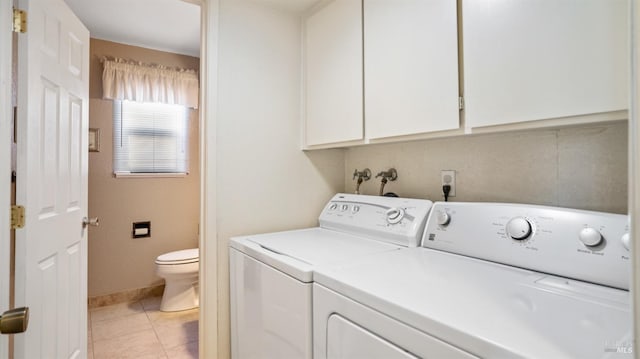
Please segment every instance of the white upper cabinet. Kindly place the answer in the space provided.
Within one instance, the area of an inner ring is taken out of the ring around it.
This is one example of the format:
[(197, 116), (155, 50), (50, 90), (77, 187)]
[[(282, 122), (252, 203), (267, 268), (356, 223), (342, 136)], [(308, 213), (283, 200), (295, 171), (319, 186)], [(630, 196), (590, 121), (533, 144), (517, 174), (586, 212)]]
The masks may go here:
[[(319, 8), (304, 20), (305, 105), (304, 148), (321, 148), (442, 136), (456, 134), (576, 124), (625, 118), (628, 106), (629, 52), (629, 0), (432, 0), (322, 0)], [(459, 75), (464, 80), (465, 131), (460, 129), (459, 98)]]
[(362, 4), (361, 0), (335, 0), (329, 2), (323, 7), (305, 19), (304, 25), (305, 47), (305, 118), (305, 145), (309, 146), (345, 142), (363, 139), (363, 103)]
[(459, 113), (457, 15), (456, 1), (448, 0), (364, 0), (364, 46), (365, 130), (367, 139), (374, 139), (454, 129), (459, 128)]
[(521, 0), (515, 1), (497, 0), (463, 0), (464, 95), (466, 127), (477, 127), (617, 111), (628, 109), (628, 34), (629, 30), (628, 17), (629, 6), (627, 0)]

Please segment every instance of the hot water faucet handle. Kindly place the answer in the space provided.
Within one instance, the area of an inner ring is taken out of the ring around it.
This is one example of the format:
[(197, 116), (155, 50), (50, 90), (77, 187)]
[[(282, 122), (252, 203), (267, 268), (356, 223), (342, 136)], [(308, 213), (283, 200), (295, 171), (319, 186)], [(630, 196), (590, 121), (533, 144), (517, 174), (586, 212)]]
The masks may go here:
[(359, 171), (356, 169), (354, 170), (353, 177), (354, 181), (356, 179), (363, 179), (364, 181), (368, 181), (371, 177), (372, 174), (370, 169), (369, 168), (365, 168), (363, 171)]

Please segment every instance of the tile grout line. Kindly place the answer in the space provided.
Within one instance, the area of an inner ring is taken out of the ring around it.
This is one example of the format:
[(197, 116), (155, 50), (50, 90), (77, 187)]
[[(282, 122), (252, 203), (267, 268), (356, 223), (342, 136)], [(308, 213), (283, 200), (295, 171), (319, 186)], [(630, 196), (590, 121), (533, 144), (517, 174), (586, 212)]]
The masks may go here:
[(146, 316), (149, 321), (155, 336), (163, 350), (164, 354), (167, 359), (170, 359), (168, 355), (167, 348), (165, 348), (165, 346), (162, 342), (159, 336), (153, 321), (147, 310), (147, 308), (145, 308), (144, 304), (141, 303), (142, 306)]
[(127, 316), (132, 315), (139, 314), (145, 311), (141, 301), (135, 301), (137, 302), (120, 303), (109, 306), (106, 306), (89, 310), (90, 316), (93, 317), (97, 314), (94, 313), (108, 312), (112, 312), (114, 307), (120, 307), (129, 306), (135, 304), (139, 304), (141, 311), (130, 311), (124, 314), (119, 314), (113, 317), (106, 316), (106, 318), (102, 318), (98, 320), (92, 319), (92, 321), (100, 322)]
[[(138, 304), (142, 310), (136, 312), (123, 314), (119, 314), (113, 317), (96, 321), (92, 320), (91, 323), (96, 322), (96, 327), (103, 325), (111, 321), (116, 321), (121, 319), (138, 315), (144, 315), (144, 317), (147, 321), (149, 325), (150, 329), (153, 329), (152, 321), (142, 305), (141, 301), (134, 302), (128, 303), (129, 305), (134, 304)], [(128, 336), (133, 335), (144, 332), (148, 329), (141, 329), (137, 331), (125, 334), (119, 334), (115, 336), (101, 339), (97, 340), (95, 338), (93, 327), (92, 328), (91, 337), (93, 358), (96, 359), (95, 350), (95, 343), (101, 343), (105, 341), (119, 340)], [(158, 343), (162, 349), (162, 353), (167, 357), (166, 352), (159, 341)], [(154, 337), (155, 335), (158, 340), (157, 335), (154, 329)], [(115, 304), (112, 306), (116, 306), (119, 304)]]
[[(94, 336), (92, 331), (92, 343), (106, 341), (124, 338), (128, 336), (140, 333), (145, 331), (149, 329), (139, 329), (134, 331), (126, 333), (120, 334), (118, 334), (112, 337), (105, 338), (99, 339), (97, 340), (93, 339)], [(152, 326), (151, 321), (145, 312), (145, 316), (149, 323), (149, 324), (153, 330), (153, 324)], [(121, 318), (125, 317), (132, 316), (134, 315), (126, 315), (128, 316), (124, 316)], [(115, 318), (112, 320), (117, 320), (120, 318)], [(136, 313), (139, 314), (144, 314), (142, 313)], [(108, 322), (106, 321), (101, 321), (104, 322)], [(97, 324), (98, 326), (101, 324)]]
[[(180, 357), (180, 359), (185, 352), (188, 358), (194, 356), (190, 349), (199, 342), (197, 336), (188, 335), (184, 338), (185, 342), (178, 344), (172, 343), (172, 341), (165, 343), (160, 338), (164, 337), (163, 330), (168, 325), (172, 325), (173, 321), (167, 322), (163, 319), (174, 319), (168, 312), (168, 316), (156, 315), (159, 311), (158, 305), (152, 301), (148, 302), (140, 301), (134, 302), (141, 310), (134, 313), (128, 312), (119, 308), (114, 308), (116, 315), (112, 317), (108, 314), (97, 315), (103, 320), (95, 321), (91, 311), (88, 315), (88, 321), (90, 334), (88, 339), (91, 346), (91, 352), (87, 348), (87, 353), (96, 359), (96, 352), (95, 347), (97, 342), (103, 346), (105, 341), (117, 340), (125, 335), (118, 335), (114, 337), (95, 340), (95, 333), (93, 325), (95, 323), (97, 328), (112, 321), (116, 321), (122, 318), (143, 314), (153, 332), (154, 341), (159, 344), (158, 355), (162, 355), (166, 359), (171, 359), (169, 354), (177, 349)], [(175, 319), (184, 319), (178, 315)], [(193, 318), (189, 318), (189, 322)], [(101, 328), (98, 332), (102, 332)], [(184, 347), (180, 349), (177, 348)]]
[[(90, 335), (88, 335), (88, 342), (90, 342), (91, 346), (91, 358), (94, 359), (95, 359), (94, 350), (93, 351), (94, 346), (93, 339), (93, 334), (92, 325), (91, 314), (90, 310), (87, 310), (88, 326), (89, 326), (88, 330), (90, 331)], [(90, 351), (88, 349), (87, 347), (87, 352)], [(89, 353), (87, 353), (87, 356), (88, 356)]]
[(166, 358), (169, 359), (168, 353), (167, 349), (160, 338), (160, 337), (156, 329), (156, 325), (153, 320), (149, 312), (152, 309), (146, 307), (143, 301), (140, 301), (142, 307), (149, 321), (155, 336), (162, 349)]

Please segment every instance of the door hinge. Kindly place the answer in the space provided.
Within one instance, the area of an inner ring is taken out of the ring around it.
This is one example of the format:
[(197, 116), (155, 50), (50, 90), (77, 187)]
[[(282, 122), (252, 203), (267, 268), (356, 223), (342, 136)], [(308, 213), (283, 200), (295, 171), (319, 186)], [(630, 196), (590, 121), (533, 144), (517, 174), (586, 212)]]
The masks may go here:
[(26, 11), (14, 8), (13, 11), (13, 32), (21, 33), (25, 33), (27, 30), (27, 13)]
[(463, 110), (464, 108), (464, 97), (460, 96), (459, 99), (459, 110)]
[(22, 206), (16, 205), (12, 205), (11, 208), (11, 229), (16, 229), (23, 228), (25, 224), (25, 208)]

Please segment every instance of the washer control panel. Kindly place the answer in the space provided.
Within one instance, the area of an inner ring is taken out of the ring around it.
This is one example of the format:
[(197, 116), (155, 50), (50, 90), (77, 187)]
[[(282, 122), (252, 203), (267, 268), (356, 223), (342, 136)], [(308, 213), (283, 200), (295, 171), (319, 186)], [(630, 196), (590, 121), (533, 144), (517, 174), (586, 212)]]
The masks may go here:
[(319, 219), (320, 227), (366, 236), (378, 240), (410, 247), (415, 247), (419, 245), (432, 204), (429, 200), (347, 194), (338, 194), (331, 199), (322, 212)]
[(630, 253), (629, 218), (625, 215), (544, 206), (491, 203), (464, 203), (436, 202), (433, 207), (426, 226), (421, 246), (500, 263), (629, 290), (630, 270)]

